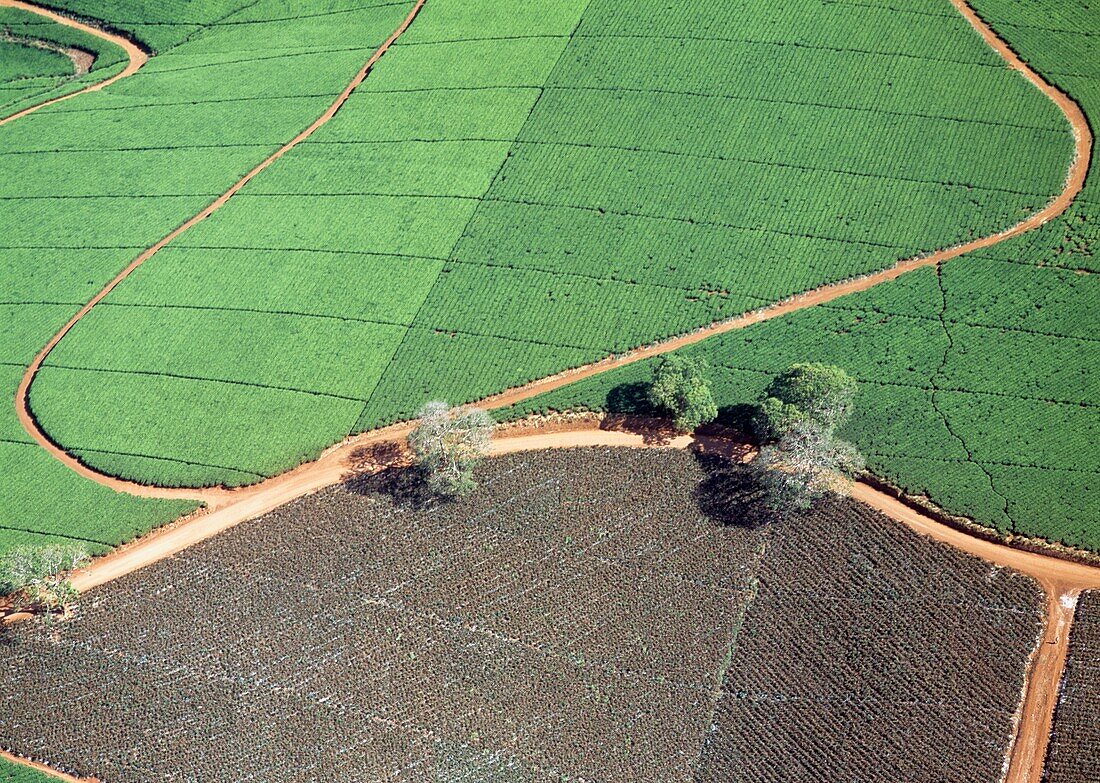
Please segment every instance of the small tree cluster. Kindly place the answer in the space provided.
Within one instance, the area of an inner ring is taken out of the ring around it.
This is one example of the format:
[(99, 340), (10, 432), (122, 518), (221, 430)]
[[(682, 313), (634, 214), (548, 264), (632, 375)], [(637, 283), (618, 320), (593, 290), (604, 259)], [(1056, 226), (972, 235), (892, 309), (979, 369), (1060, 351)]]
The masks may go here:
[(433, 401), (424, 405), (418, 415), (419, 424), (409, 437), (409, 443), (428, 486), (434, 493), (445, 496), (458, 496), (467, 494), (477, 487), (472, 473), (476, 465), (486, 454), (491, 440), (494, 424), (489, 414), (482, 410), (470, 407), (452, 407), (444, 401)]
[(656, 370), (654, 378), (648, 390), (650, 402), (655, 406), (672, 414), (675, 428), (682, 432), (692, 432), (700, 426), (713, 421), (717, 418), (718, 410), (706, 375), (708, 367), (704, 361), (690, 359), (672, 354), (663, 360)]
[(797, 364), (773, 381), (759, 407), (755, 423), (758, 436), (767, 442), (752, 465), (767, 493), (769, 506), (776, 512), (784, 514), (807, 509), (827, 491), (846, 493), (850, 487), (850, 477), (861, 472), (864, 466), (862, 457), (853, 445), (837, 437), (836, 431), (850, 416), (857, 383), (841, 368), (820, 364)]
[(834, 366), (816, 363), (798, 363), (772, 381), (766, 392), (765, 398), (760, 404), (755, 422), (756, 434), (763, 440), (779, 439), (799, 423), (811, 422), (832, 431), (843, 424), (850, 416), (857, 383), (842, 369)]
[(49, 616), (57, 612), (68, 615), (72, 604), (78, 595), (69, 578), (69, 573), (85, 565), (91, 557), (85, 549), (72, 545), (51, 545), (37, 548), (29, 547), (15, 547), (0, 558), (0, 594), (11, 597), (14, 608), (19, 610), (40, 611)]

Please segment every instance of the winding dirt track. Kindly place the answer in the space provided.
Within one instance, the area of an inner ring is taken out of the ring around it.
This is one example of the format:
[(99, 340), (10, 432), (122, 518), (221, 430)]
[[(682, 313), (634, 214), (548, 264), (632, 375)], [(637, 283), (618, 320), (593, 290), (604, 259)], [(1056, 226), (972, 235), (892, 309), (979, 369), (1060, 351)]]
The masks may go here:
[[(486, 398), (479, 403), (482, 407), (495, 408), (507, 406), (593, 375), (676, 350), (720, 334), (734, 331), (872, 288), (914, 270), (935, 265), (979, 249), (986, 248), (1036, 228), (1063, 213), (1082, 189), (1090, 162), (1092, 135), (1082, 109), (1068, 96), (1046, 82), (1024, 62), (961, 0), (950, 0), (959, 11), (1012, 68), (1020, 72), (1060, 108), (1070, 124), (1075, 138), (1075, 156), (1068, 170), (1064, 189), (1047, 206), (1011, 227), (991, 235), (928, 254), (901, 261), (889, 268), (857, 279), (829, 284), (744, 315), (717, 323), (688, 334), (529, 383)], [(123, 280), (173, 240), (226, 204), (246, 183), (328, 122), (367, 76), (374, 65), (416, 17), (426, 0), (418, 0), (406, 19), (370, 59), (325, 113), (289, 142), (254, 168), (210, 205), (139, 255), (58, 331), (32, 361), (21, 380), (16, 395), (17, 415), (26, 432), (60, 461), (80, 475), (121, 492), (144, 497), (199, 500), (215, 508), (262, 492), (278, 493), (281, 476), (241, 489), (180, 489), (149, 486), (103, 474), (87, 466), (50, 439), (34, 417), (29, 406), (29, 390), (45, 359), (67, 333)], [(43, 10), (48, 17), (106, 37), (104, 33)], [(365, 439), (372, 440), (376, 432), (340, 443), (339, 448), (354, 450)], [(36, 7), (17, 0), (0, 0), (4, 3), (39, 12)]]
[[(317, 460), (253, 486), (237, 489), (173, 489), (140, 485), (93, 471), (48, 438), (29, 410), (29, 388), (47, 356), (77, 322), (138, 267), (174, 239), (227, 203), (247, 182), (330, 120), (369, 73), (375, 63), (414, 20), (426, 0), (418, 0), (402, 24), (368, 61), (326, 112), (203, 210), (142, 253), (99, 292), (41, 350), (23, 376), (16, 395), (17, 414), (27, 432), (60, 461), (83, 476), (118, 491), (145, 497), (194, 499), (205, 503), (208, 509), (155, 532), (100, 559), (73, 578), (79, 590), (90, 589), (177, 552), (220, 531), (362, 471), (379, 467), (370, 456), (371, 447), (402, 442), (412, 425), (395, 425), (351, 438), (329, 449)], [(1048, 595), (1045, 629), (1029, 671), (1006, 783), (1039, 783), (1077, 596), (1084, 589), (1100, 589), (1100, 569), (987, 541), (942, 524), (867, 484), (857, 484), (852, 495), (918, 532), (999, 565), (1014, 568), (1038, 580)], [(751, 313), (663, 342), (512, 389), (482, 400), (481, 407), (502, 408), (590, 376), (697, 343), (709, 337), (739, 329), (863, 291), (917, 269), (932, 266), (1038, 228), (1066, 210), (1083, 187), (1089, 165), (1093, 137), (1081, 107), (1025, 64), (963, 0), (950, 1), (992, 48), (1059, 107), (1071, 125), (1075, 139), (1075, 153), (1062, 192), (1044, 208), (1011, 227), (976, 240), (906, 260), (867, 277), (826, 285)], [(594, 429), (506, 438), (496, 441), (493, 453), (583, 445), (652, 446), (644, 437), (629, 433)], [(126, 50), (131, 61), (125, 70), (111, 78), (74, 93), (45, 102), (0, 120), (0, 126), (51, 104), (97, 90), (138, 71), (148, 57), (130, 41), (20, 0), (0, 0), (0, 5), (24, 9), (115, 43)], [(662, 445), (681, 448), (699, 444), (684, 436)]]
[[(45, 101), (0, 119), (0, 126), (28, 115), (42, 108), (91, 92), (101, 90), (119, 80), (136, 73), (148, 60), (148, 55), (134, 43), (126, 38), (75, 20), (44, 8), (25, 3), (20, 0), (0, 0), (0, 6), (10, 7), (37, 14), (60, 24), (77, 29), (112, 43), (125, 50), (129, 61), (124, 70), (109, 78), (74, 92)], [(79, 75), (79, 65), (74, 58), (74, 62), (78, 67), (77, 75)]]

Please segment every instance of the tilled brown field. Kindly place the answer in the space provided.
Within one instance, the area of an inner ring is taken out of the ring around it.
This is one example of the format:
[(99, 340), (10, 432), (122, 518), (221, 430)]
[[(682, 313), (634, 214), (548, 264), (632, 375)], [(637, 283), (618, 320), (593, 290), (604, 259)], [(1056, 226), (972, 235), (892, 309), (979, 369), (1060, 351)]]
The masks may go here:
[(1027, 657), (1038, 630), (1039, 596), (1029, 582), (928, 542), (851, 502), (831, 502), (807, 520), (765, 526), (743, 473), (727, 465), (669, 451), (587, 449), (504, 456), (484, 465), (480, 490), (459, 503), (420, 499), (405, 473), (389, 473), (308, 497), (87, 595), (78, 617), (54, 631), (34, 621), (10, 630), (0, 666), (0, 745), (75, 772), (119, 781), (615, 781), (998, 781)]
[(1095, 783), (1100, 780), (1100, 592), (1091, 591), (1083, 594), (1076, 610), (1076, 617), (1071, 633), (1068, 660), (1062, 684), (1059, 703), (1056, 710), (1044, 777), (1045, 783)]
[(795, 781), (992, 783), (999, 781), (1023, 684), (1027, 658), (1037, 639), (1041, 603), (1031, 580), (926, 541), (866, 508), (833, 498), (802, 525), (789, 525), (771, 541), (759, 572), (759, 591), (746, 617), (716, 711), (714, 729), (707, 738), (698, 781), (712, 783), (733, 779), (765, 783)]

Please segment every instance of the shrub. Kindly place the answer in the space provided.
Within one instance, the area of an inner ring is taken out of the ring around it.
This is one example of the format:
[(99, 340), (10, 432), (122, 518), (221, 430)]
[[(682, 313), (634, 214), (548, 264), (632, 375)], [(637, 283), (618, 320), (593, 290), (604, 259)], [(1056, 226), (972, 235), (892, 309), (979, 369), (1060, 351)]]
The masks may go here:
[(648, 392), (651, 403), (673, 414), (675, 427), (682, 432), (690, 432), (716, 418), (718, 411), (706, 374), (708, 367), (703, 360), (696, 361), (680, 356), (670, 355), (658, 366)]
[(487, 452), (494, 426), (492, 418), (485, 411), (470, 407), (452, 407), (444, 401), (433, 401), (424, 405), (419, 414), (420, 425), (409, 435), (409, 444), (425, 477), (426, 484), (434, 493), (445, 496), (458, 496), (467, 494), (476, 487), (472, 474), (477, 463)]
[(17, 547), (10, 550), (0, 559), (0, 594), (12, 597), (15, 608), (23, 610), (42, 611), (49, 615), (58, 611), (67, 616), (78, 594), (68, 577), (68, 573), (86, 564), (90, 557), (87, 551), (81, 547), (73, 545), (51, 545), (38, 548), (28, 547)]

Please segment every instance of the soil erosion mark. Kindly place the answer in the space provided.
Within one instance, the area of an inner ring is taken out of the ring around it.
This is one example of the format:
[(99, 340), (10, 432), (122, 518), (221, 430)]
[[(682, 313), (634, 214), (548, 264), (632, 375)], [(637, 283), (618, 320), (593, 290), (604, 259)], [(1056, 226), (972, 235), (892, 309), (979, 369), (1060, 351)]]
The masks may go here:
[[(100, 90), (137, 72), (148, 61), (148, 55), (133, 42), (122, 36), (98, 28), (52, 11), (17, 0), (0, 0), (0, 6), (14, 8), (43, 16), (59, 24), (74, 28), (109, 42), (122, 48), (127, 53), (128, 63), (122, 71), (109, 78), (74, 92), (42, 102), (0, 119), (0, 126), (16, 120), (47, 106), (91, 92)], [(77, 70), (77, 76), (81, 75), (81, 62), (70, 53)], [(68, 53), (75, 50), (64, 50)]]

